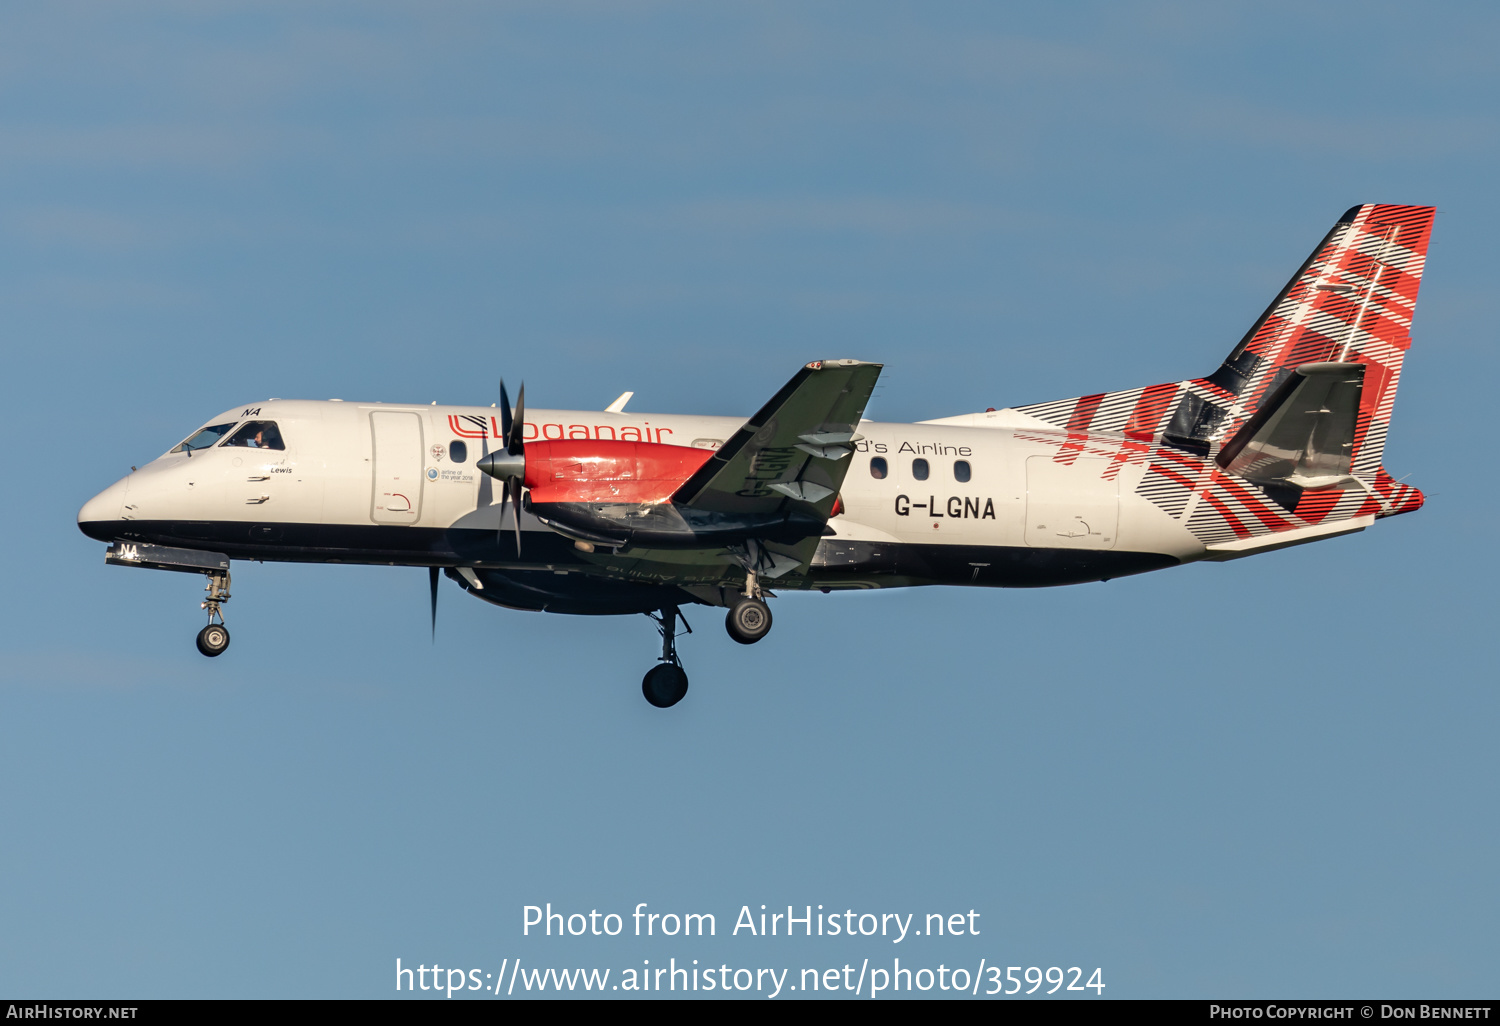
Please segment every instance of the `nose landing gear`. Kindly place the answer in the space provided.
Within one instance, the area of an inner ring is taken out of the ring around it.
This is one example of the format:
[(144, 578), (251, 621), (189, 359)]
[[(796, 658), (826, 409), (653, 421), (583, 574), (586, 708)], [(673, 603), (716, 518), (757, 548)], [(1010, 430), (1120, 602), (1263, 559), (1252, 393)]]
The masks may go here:
[(208, 625), (197, 634), (196, 646), (204, 656), (216, 657), (228, 648), (230, 637), (224, 623), (221, 605), (230, 599), (230, 559), (227, 554), (120, 539), (111, 544), (104, 555), (108, 564), (186, 573), (202, 573), (207, 577), (206, 596), (200, 607), (207, 611)]
[(691, 633), (692, 629), (677, 607), (668, 607), (659, 614), (647, 613), (656, 623), (663, 640), (663, 648), (659, 664), (647, 672), (642, 683), (643, 695), (650, 704), (658, 708), (667, 708), (673, 706), (685, 696), (688, 688), (688, 678), (682, 667), (675, 649), (676, 621), (680, 616), (686, 633)]
[(229, 599), (230, 576), (227, 571), (207, 573), (208, 582), (206, 588), (208, 597), (200, 606), (207, 611), (209, 623), (197, 635), (196, 646), (204, 656), (216, 657), (226, 650), (230, 641), (230, 636), (224, 623), (221, 604)]

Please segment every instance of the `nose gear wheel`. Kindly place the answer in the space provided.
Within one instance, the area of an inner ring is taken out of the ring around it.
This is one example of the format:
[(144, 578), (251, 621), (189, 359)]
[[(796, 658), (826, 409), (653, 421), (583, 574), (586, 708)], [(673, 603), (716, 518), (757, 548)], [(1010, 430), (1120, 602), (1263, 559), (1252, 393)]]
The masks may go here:
[(643, 695), (650, 704), (658, 708), (667, 708), (673, 706), (686, 694), (688, 687), (688, 678), (680, 666), (669, 663), (661, 663), (649, 670), (643, 679), (642, 686)]
[(198, 634), (196, 640), (196, 645), (198, 649), (204, 656), (215, 657), (227, 649), (230, 639), (229, 633), (222, 623), (205, 626)]

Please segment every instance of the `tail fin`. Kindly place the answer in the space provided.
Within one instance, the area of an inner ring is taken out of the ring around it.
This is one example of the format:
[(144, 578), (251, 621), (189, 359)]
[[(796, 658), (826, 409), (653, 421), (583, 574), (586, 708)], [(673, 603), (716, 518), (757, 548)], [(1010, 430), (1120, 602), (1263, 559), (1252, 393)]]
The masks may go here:
[(1073, 432), (1117, 432), (1141, 442), (1163, 443), (1204, 458), (1231, 439), (1302, 365), (1330, 363), (1363, 365), (1363, 383), (1350, 453), (1352, 474), (1370, 486), (1376, 483), (1424, 265), (1435, 209), (1430, 207), (1368, 204), (1351, 208), (1337, 223), (1216, 371), (1204, 378), (1026, 406), (1015, 409)]
[(1324, 363), (1364, 363), (1364, 386), (1353, 438), (1353, 473), (1370, 480), (1380, 466), (1403, 357), (1411, 342), (1409, 335), (1435, 212), (1431, 207), (1364, 205), (1349, 210), (1213, 375), (1187, 384), (1202, 401), (1193, 404), (1185, 394), (1164, 433), (1163, 440), (1206, 456), (1209, 446), (1229, 439), (1301, 365)]

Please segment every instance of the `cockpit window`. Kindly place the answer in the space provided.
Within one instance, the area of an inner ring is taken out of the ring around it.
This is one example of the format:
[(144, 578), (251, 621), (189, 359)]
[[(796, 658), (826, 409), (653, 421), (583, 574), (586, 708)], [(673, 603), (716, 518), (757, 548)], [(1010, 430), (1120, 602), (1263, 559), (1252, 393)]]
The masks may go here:
[(190, 452), (206, 448), (215, 444), (234, 426), (233, 422), (205, 427), (170, 451), (175, 452)]
[(276, 424), (270, 421), (248, 421), (241, 425), (225, 443), (226, 446), (238, 446), (277, 450), (284, 450), (285, 446)]

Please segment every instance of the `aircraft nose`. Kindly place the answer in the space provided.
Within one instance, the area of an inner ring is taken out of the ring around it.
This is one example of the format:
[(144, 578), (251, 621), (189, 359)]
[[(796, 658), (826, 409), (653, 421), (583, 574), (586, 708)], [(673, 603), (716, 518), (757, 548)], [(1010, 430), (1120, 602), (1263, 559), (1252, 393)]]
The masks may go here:
[(121, 515), (128, 484), (128, 478), (122, 478), (89, 500), (79, 511), (78, 522), (81, 531), (89, 537), (108, 542), (117, 539), (119, 525), (122, 521)]

